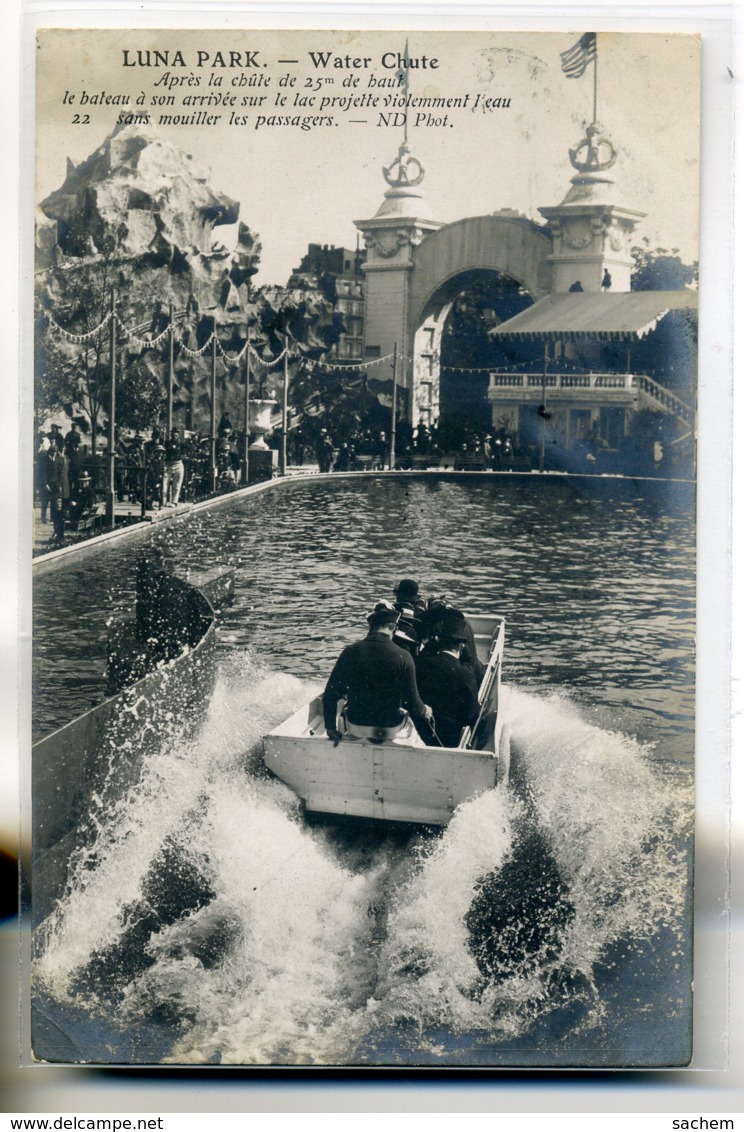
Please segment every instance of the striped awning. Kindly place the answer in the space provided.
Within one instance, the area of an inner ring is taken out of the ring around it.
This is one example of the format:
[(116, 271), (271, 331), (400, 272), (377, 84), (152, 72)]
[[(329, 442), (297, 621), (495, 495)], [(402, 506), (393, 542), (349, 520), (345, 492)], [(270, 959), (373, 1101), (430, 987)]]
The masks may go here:
[(673, 291), (604, 292), (598, 293), (579, 292), (550, 294), (519, 314), (489, 331), (490, 337), (517, 340), (562, 340), (585, 339), (638, 340), (654, 329), (660, 319), (673, 310), (697, 310), (698, 292), (678, 289)]

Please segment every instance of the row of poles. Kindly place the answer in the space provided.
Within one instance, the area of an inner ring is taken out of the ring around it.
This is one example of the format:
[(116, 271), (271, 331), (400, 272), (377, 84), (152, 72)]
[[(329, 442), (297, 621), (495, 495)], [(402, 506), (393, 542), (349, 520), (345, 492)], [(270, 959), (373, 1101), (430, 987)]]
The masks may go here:
[[(112, 288), (110, 302), (110, 368), (109, 372), (108, 457), (107, 521), (113, 529), (115, 519), (115, 466), (116, 462), (115, 441), (116, 419), (116, 291)], [(211, 344), (210, 399), (209, 465), (210, 488), (213, 493), (216, 489), (217, 479), (217, 426), (216, 415), (217, 393), (217, 323), (214, 317)], [(241, 479), (244, 485), (248, 485), (249, 471), (250, 395), (251, 389), (250, 344), (249, 341), (245, 352), (245, 390), (243, 424), (243, 449), (241, 455)], [(173, 426), (173, 401), (175, 366), (175, 308), (169, 304), (169, 325), (168, 374), (166, 400), (166, 436), (169, 437)], [(288, 374), (288, 339), (285, 333), (284, 342), (281, 442), (279, 452), (279, 472), (285, 476), (287, 465)]]
[[(108, 435), (108, 481), (106, 507), (107, 522), (113, 530), (115, 521), (115, 466), (116, 462), (115, 441), (116, 417), (116, 290), (112, 288), (110, 302), (110, 355)], [(211, 344), (209, 460), (210, 490), (215, 493), (217, 481), (217, 424), (216, 420), (217, 384), (217, 350), (216, 319), (214, 317)], [(241, 481), (247, 487), (249, 479), (250, 394), (251, 390), (250, 340), (245, 351), (245, 389), (241, 462)], [(289, 367), (288, 337), (285, 333), (284, 338), (280, 444), (279, 453), (279, 475), (286, 476)], [(175, 345), (175, 308), (169, 304), (169, 335), (168, 374), (166, 405), (166, 434), (169, 438), (173, 425), (173, 404)], [(396, 341), (393, 354), (392, 420), (390, 442), (390, 469), (395, 467), (398, 372), (398, 345)]]

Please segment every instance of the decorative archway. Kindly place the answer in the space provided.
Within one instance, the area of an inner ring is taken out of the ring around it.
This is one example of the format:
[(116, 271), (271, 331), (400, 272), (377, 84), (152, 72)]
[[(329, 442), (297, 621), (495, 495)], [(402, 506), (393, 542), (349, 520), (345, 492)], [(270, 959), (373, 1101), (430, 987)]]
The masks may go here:
[(495, 214), (464, 219), (443, 227), (427, 236), (413, 251), (408, 290), (406, 356), (413, 360), (407, 376), (409, 414), (414, 425), (420, 422), (431, 424), (439, 415), (441, 384), (441, 350), (442, 334), (456, 297), (468, 280), (487, 277), (510, 279), (535, 301), (551, 290), (551, 266), (549, 259), (552, 243), (549, 233), (525, 218)]

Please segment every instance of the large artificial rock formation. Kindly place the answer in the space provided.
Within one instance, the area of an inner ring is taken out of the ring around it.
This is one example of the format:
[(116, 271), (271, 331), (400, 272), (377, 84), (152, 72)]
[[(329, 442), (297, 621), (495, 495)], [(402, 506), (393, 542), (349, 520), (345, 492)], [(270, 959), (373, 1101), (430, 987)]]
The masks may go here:
[[(252, 293), (246, 284), (257, 271), (261, 248), (257, 235), (239, 219), (240, 205), (209, 185), (209, 174), (189, 155), (167, 141), (152, 126), (130, 125), (116, 128), (95, 152), (77, 166), (69, 161), (64, 184), (41, 203), (37, 228), (37, 292), (41, 306), (64, 328), (79, 335), (100, 324), (109, 309), (112, 287), (117, 291), (117, 309), (123, 326), (117, 337), (127, 345), (121, 381), (126, 380), (127, 359), (133, 360), (164, 385), (167, 371), (167, 339), (152, 349), (127, 338), (123, 328), (131, 329), (139, 340), (153, 338), (167, 325), (169, 306), (173, 306), (179, 325), (176, 346), (174, 406), (188, 425), (204, 429), (209, 421), (211, 353), (194, 358), (184, 350), (200, 350), (216, 325), (220, 347), (232, 357), (241, 351), (249, 327), (252, 341), (262, 358), (279, 354), (286, 329), (296, 353), (317, 357), (336, 339), (332, 306), (317, 292), (298, 293), (274, 286)], [(217, 416), (226, 409), (236, 425), (241, 419), (243, 362), (230, 364), (219, 352)], [(40, 351), (55, 349), (72, 364), (81, 347), (47, 329), (40, 339)], [(229, 226), (230, 248), (217, 232), (219, 226)]]
[(240, 286), (256, 272), (261, 247), (254, 233), (241, 222), (235, 247), (231, 252), (215, 235), (216, 227), (238, 223), (239, 204), (210, 187), (207, 174), (191, 157), (162, 138), (153, 127), (130, 125), (115, 130), (92, 155), (76, 167), (69, 159), (64, 184), (41, 203), (42, 214), (56, 225), (56, 238), (51, 247), (48, 231), (38, 243), (39, 268), (43, 269), (112, 254), (152, 284), (156, 274), (160, 298), (182, 307), (194, 299), (202, 310), (241, 309)]

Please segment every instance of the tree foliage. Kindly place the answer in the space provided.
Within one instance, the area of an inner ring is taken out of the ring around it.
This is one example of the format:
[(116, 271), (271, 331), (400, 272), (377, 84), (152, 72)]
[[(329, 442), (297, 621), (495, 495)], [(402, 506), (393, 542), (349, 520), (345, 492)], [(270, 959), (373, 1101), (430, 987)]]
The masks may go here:
[[(83, 414), (92, 438), (93, 451), (109, 406), (110, 346), (110, 311), (112, 288), (117, 295), (116, 422), (120, 428), (148, 429), (161, 418), (165, 402), (168, 368), (168, 336), (146, 349), (123, 333), (120, 324), (135, 331), (136, 339), (156, 339), (168, 325), (169, 313), (157, 292), (157, 275), (151, 280), (130, 261), (118, 257), (112, 252), (74, 261), (65, 258), (38, 277), (39, 307), (36, 328), (36, 411), (41, 416), (62, 410), (72, 415), (76, 407)], [(181, 312), (174, 352), (174, 410), (183, 412), (190, 427), (204, 427), (211, 414), (210, 352), (192, 356), (206, 345), (215, 328), (218, 340), (217, 415), (225, 410), (241, 421), (245, 384), (245, 361), (229, 363), (242, 352), (248, 332), (253, 350), (267, 360), (280, 356), (288, 342), (292, 376), (304, 359), (319, 359), (338, 341), (344, 325), (328, 300), (317, 289), (269, 286), (259, 289), (236, 318), (235, 311), (225, 322), (222, 310), (200, 311), (195, 302)], [(254, 395), (265, 396), (279, 387), (283, 378), (283, 362), (270, 367), (253, 363)], [(84, 341), (72, 341), (54, 329), (53, 322), (75, 336), (86, 336)]]
[[(66, 259), (41, 274), (37, 280), (38, 308), (36, 324), (36, 414), (63, 410), (72, 416), (76, 408), (82, 413), (90, 433), (94, 453), (109, 404), (111, 361), (111, 295), (116, 294), (117, 315), (127, 326), (136, 326), (142, 335), (150, 334), (160, 308), (158, 297), (133, 285), (130, 264), (115, 255), (115, 247), (111, 246), (104, 253), (75, 260)], [(123, 427), (146, 428), (157, 418), (161, 402), (155, 387), (162, 384), (162, 376), (141, 358), (139, 348), (128, 346), (117, 325), (116, 385), (117, 421)], [(79, 342), (66, 337), (55, 326), (83, 339)]]
[[(694, 398), (697, 364), (698, 329), (696, 311), (692, 310), (669, 311), (652, 331), (633, 347), (633, 368), (648, 375), (662, 384), (677, 391), (690, 401)], [(696, 285), (698, 280), (698, 263), (686, 264), (680, 258), (678, 249), (652, 248), (646, 238), (641, 245), (633, 248), (634, 269), (631, 278), (631, 290), (679, 290)]]
[(381, 431), (389, 431), (391, 424), (391, 410), (383, 405), (368, 385), (368, 375), (365, 370), (335, 369), (302, 365), (298, 370), (290, 386), (290, 402), (295, 412), (304, 416), (303, 433), (309, 442), (314, 442), (324, 427), (333, 438), (353, 438), (367, 432), (377, 434)]
[(677, 248), (668, 249), (659, 247), (652, 249), (648, 238), (644, 238), (640, 244), (631, 248), (634, 265), (631, 277), (631, 289), (636, 291), (641, 290), (678, 290), (698, 283), (698, 263), (686, 264), (681, 259)]

